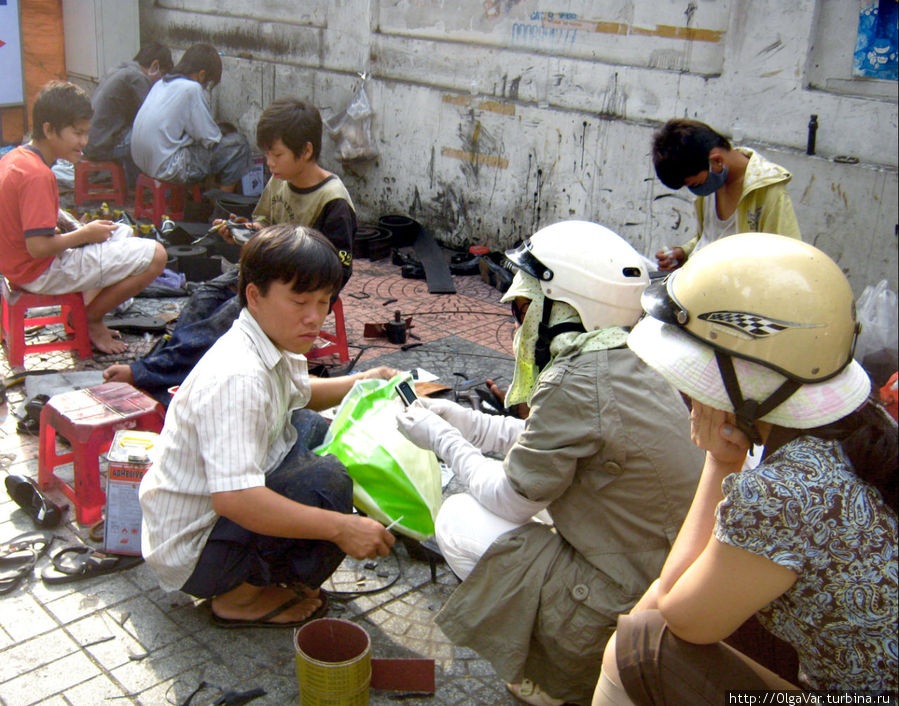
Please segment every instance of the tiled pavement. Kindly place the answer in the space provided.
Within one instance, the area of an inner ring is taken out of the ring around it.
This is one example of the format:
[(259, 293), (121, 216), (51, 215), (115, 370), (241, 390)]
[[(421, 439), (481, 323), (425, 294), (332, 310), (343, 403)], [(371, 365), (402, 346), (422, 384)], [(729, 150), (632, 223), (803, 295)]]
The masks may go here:
[[(128, 571), (57, 586), (46, 586), (38, 577), (47, 560), (44, 556), (33, 576), (8, 595), (0, 596), (0, 702), (6, 706), (33, 704), (89, 706), (100, 704), (182, 704), (202, 681), (210, 685), (190, 701), (194, 706), (213, 703), (226, 690), (246, 691), (260, 686), (268, 693), (253, 704), (291, 704), (299, 702), (291, 630), (221, 630), (210, 625), (208, 607), (181, 593), (163, 593), (144, 564)], [(499, 293), (475, 277), (455, 277), (456, 295), (429, 295), (424, 281), (402, 279), (391, 262), (359, 260), (343, 295), (351, 357), (360, 352), (356, 370), (386, 363), (399, 368), (422, 367), (435, 373), (446, 385), (493, 376), (506, 385), (512, 376), (511, 343), (513, 328), (506, 306), (499, 304)], [(392, 704), (515, 704), (487, 662), (470, 650), (453, 646), (433, 623), (433, 617), (458, 582), (442, 562), (436, 565), (436, 582), (427, 562), (398, 541), (396, 552), (373, 566), (347, 559), (332, 580), (331, 588), (343, 591), (380, 591), (333, 603), (329, 616), (355, 620), (370, 633), (373, 657), (434, 657), (437, 689), (433, 698), (371, 691), (374, 706)], [(16, 432), (16, 419), (7, 407), (0, 407), (0, 472), (37, 476), (37, 438)], [(405, 351), (383, 339), (362, 339), (363, 324), (391, 320), (395, 309), (414, 320), (408, 344), (423, 344)], [(27, 370), (68, 369), (101, 369), (115, 360), (107, 355), (82, 362), (67, 353), (26, 356)], [(0, 490), (0, 542), (33, 528), (31, 520)], [(53, 546), (89, 540), (87, 529), (74, 524), (70, 510)], [(177, 308), (170, 301), (137, 300), (137, 306), (173, 315)], [(133, 357), (148, 350), (153, 340), (128, 335)], [(14, 409), (24, 396), (21, 384), (9, 390), (9, 407)], [(0, 353), (0, 372), (6, 377), (11, 371)]]

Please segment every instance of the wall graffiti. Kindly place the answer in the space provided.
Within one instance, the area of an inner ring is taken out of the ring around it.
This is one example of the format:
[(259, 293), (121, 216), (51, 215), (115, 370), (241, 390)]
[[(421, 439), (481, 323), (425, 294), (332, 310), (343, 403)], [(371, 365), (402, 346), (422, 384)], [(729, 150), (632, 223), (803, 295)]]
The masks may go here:
[(514, 45), (543, 48), (573, 47), (577, 37), (577, 29), (534, 23), (513, 23), (512, 28), (512, 41)]

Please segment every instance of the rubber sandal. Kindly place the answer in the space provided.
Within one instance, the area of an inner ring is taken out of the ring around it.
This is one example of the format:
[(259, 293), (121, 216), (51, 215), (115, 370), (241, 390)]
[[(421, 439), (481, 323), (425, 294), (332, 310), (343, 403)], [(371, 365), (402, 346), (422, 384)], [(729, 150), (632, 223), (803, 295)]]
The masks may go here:
[(126, 333), (142, 333), (146, 332), (155, 333), (165, 333), (167, 328), (167, 321), (161, 317), (142, 315), (121, 315), (114, 317), (105, 317), (103, 322), (108, 328), (117, 330)]
[(271, 619), (281, 614), (307, 597), (298, 594), (261, 617), (254, 619), (232, 619), (224, 618), (212, 612), (212, 622), (215, 626), (226, 629), (243, 628), (298, 628), (313, 620), (323, 617), (327, 613), (329, 602), (326, 591), (321, 591), (318, 597), (321, 601), (321, 605), (311, 614), (302, 620), (287, 622), (272, 622)]
[(38, 526), (48, 528), (56, 527), (60, 523), (62, 516), (62, 508), (47, 498), (33, 480), (25, 476), (19, 475), (8, 475), (5, 479), (6, 488), (10, 498), (30, 516)]
[(21, 534), (7, 541), (0, 542), (0, 559), (8, 556), (13, 553), (26, 549), (33, 549), (39, 558), (46, 551), (56, 536), (50, 531), (35, 530)]
[(132, 568), (143, 562), (142, 557), (107, 554), (82, 545), (72, 545), (61, 548), (51, 556), (51, 564), (43, 569), (41, 576), (43, 581), (48, 584), (58, 584), (76, 581)]
[(26, 576), (30, 575), (38, 559), (47, 549), (55, 537), (51, 532), (41, 531), (33, 531), (19, 535), (8, 541), (0, 543), (0, 595), (8, 593), (15, 589)]
[(26, 547), (0, 557), (0, 595), (6, 594), (14, 590), (25, 577), (30, 574), (37, 561), (38, 555), (36, 550)]

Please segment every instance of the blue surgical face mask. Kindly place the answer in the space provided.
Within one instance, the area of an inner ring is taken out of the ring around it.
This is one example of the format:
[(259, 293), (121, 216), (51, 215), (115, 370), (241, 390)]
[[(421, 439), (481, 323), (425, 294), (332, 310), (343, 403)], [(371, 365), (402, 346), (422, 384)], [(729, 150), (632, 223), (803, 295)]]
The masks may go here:
[(708, 196), (712, 194), (722, 187), (725, 183), (727, 175), (727, 170), (726, 165), (722, 165), (722, 172), (714, 172), (710, 163), (706, 180), (701, 184), (693, 186), (688, 186), (688, 188), (694, 195), (702, 197)]

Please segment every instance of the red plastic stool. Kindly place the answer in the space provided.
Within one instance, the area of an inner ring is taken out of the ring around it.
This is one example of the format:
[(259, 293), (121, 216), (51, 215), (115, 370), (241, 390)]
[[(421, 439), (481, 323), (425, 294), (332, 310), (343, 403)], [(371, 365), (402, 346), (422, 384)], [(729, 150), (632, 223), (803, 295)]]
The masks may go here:
[(306, 359), (313, 359), (336, 353), (342, 363), (349, 361), (348, 342), (345, 327), (345, 323), (341, 299), (338, 297), (333, 304), (332, 309), (335, 319), (335, 333), (331, 333), (324, 331), (320, 331), (319, 337), (330, 342), (329, 344), (318, 348), (313, 348), (310, 352), (306, 354)]
[(161, 226), (163, 214), (174, 220), (183, 220), (186, 194), (187, 189), (191, 189), (191, 198), (198, 203), (202, 200), (201, 192), (198, 184), (185, 185), (157, 180), (142, 173), (137, 178), (136, 186), (134, 215), (136, 219), (147, 217), (157, 226)]
[[(103, 201), (120, 205), (125, 205), (127, 198), (127, 184), (124, 169), (121, 163), (110, 161), (94, 162), (87, 160), (81, 160), (74, 165), (75, 178), (74, 203), (80, 206), (86, 201)], [(90, 182), (90, 176), (96, 173), (109, 173), (110, 181)]]
[[(105, 494), (101, 487), (99, 468), (99, 456), (108, 450), (116, 431), (123, 429), (136, 429), (159, 432), (162, 428), (165, 414), (163, 407), (152, 398), (126, 383), (112, 382), (89, 388), (62, 393), (51, 397), (41, 411), (38, 481), (42, 489), (57, 487), (74, 503), (77, 521), (83, 525), (93, 524), (101, 519), (105, 501)], [(55, 475), (54, 470), (58, 465), (72, 463), (74, 468), (74, 488)], [(72, 452), (57, 455), (56, 446), (57, 432), (70, 442)]]
[[(20, 291), (12, 291), (5, 277), (0, 276), (0, 294), (2, 294), (2, 319), (0, 319), (0, 333), (7, 349), (7, 358), (10, 366), (23, 366), (24, 354), (61, 350), (74, 350), (80, 358), (92, 358), (92, 350), (87, 327), (87, 319), (83, 297), (80, 292), (61, 295), (43, 295)], [(48, 325), (49, 324), (62, 324), (69, 335), (65, 340), (26, 344), (25, 339), (25, 327)], [(27, 311), (32, 308), (60, 306), (60, 313), (29, 318)]]

